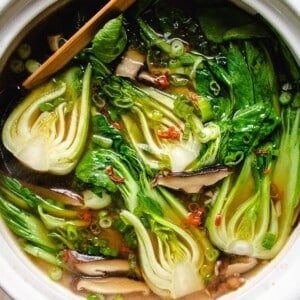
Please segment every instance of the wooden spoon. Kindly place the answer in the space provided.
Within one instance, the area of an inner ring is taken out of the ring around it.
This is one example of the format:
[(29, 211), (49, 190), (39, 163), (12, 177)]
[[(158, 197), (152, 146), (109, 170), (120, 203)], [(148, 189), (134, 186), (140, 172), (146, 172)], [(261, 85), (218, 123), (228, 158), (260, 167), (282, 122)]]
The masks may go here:
[(133, 4), (136, 0), (110, 0), (107, 4), (82, 27), (61, 47), (52, 55), (34, 72), (24, 81), (22, 85), (27, 89), (30, 89), (41, 83), (63, 67), (90, 42), (101, 27), (111, 18), (116, 16), (120, 13), (123, 12)]

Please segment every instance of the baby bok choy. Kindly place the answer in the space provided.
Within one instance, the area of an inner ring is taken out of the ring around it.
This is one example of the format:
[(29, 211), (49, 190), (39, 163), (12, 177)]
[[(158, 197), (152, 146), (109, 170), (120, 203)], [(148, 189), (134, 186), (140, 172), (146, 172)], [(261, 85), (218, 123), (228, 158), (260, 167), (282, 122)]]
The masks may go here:
[(146, 165), (154, 169), (165, 168), (177, 171), (190, 170), (189, 166), (199, 157), (200, 150), (202, 146), (212, 140), (216, 140), (220, 135), (220, 131), (218, 126), (212, 122), (204, 124), (194, 111), (193, 107), (179, 97), (161, 91), (155, 88), (139, 84), (135, 84), (123, 78), (115, 76), (108, 76), (100, 85), (101, 94), (105, 99), (111, 110), (116, 110), (128, 138), (131, 144), (142, 158)]
[[(116, 136), (112, 148), (102, 148), (96, 145), (89, 150), (80, 161), (76, 169), (76, 176), (82, 184), (101, 192), (120, 193), (124, 202), (123, 207), (120, 212), (120, 218), (127, 225), (133, 228), (137, 238), (138, 244), (139, 261), (143, 277), (150, 288), (159, 295), (165, 297), (177, 298), (202, 289), (205, 277), (211, 275), (215, 261), (219, 252), (212, 247), (205, 234), (199, 227), (193, 226), (183, 228), (189, 214), (176, 197), (163, 188), (155, 188), (151, 186), (151, 180), (143, 163), (134, 149), (123, 142)], [(95, 117), (101, 118), (100, 115)]]
[[(67, 204), (55, 199), (37, 195), (33, 190), (25, 186), (23, 182), (4, 174), (0, 174), (0, 213), (7, 225), (16, 235), (19, 239), (21, 246), (25, 252), (49, 263), (52, 265), (63, 267), (64, 263), (60, 253), (64, 249), (70, 249), (79, 250), (82, 239), (86, 238), (84, 231), (89, 225), (91, 221), (89, 211), (80, 207)], [(52, 195), (50, 190), (48, 195)]]
[(235, 180), (235, 174), (231, 175), (224, 180), (221, 186), (215, 203), (210, 212), (206, 223), (211, 241), (216, 246), (227, 253), (250, 256), (262, 259), (271, 259), (277, 255), (287, 240), (297, 215), (297, 207), (299, 203), (300, 157), (300, 134), (299, 130), (300, 120), (300, 108), (293, 109), (289, 107), (282, 110), (282, 122), (280, 142), (276, 143), (276, 138), (272, 143), (268, 144), (252, 153), (246, 158), (240, 173)]
[(2, 133), (3, 144), (17, 159), (28, 167), (37, 171), (46, 172), (62, 175), (67, 174), (74, 168), (80, 157), (84, 148), (88, 130), (90, 110), (90, 85), (92, 69), (89, 64), (84, 73), (84, 75), (79, 67), (72, 67), (67, 70), (53, 79), (31, 91), (19, 105), (14, 109), (5, 122)]

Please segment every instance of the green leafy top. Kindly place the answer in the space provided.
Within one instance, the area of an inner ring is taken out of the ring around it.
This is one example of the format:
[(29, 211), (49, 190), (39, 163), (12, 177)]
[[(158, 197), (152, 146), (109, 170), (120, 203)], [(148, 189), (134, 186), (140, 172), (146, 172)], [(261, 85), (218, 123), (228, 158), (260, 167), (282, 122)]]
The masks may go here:
[(124, 50), (127, 42), (127, 37), (126, 32), (123, 26), (123, 15), (118, 16), (118, 17), (107, 22), (102, 29), (101, 28), (92, 41), (92, 53), (97, 57), (104, 63), (109, 63), (116, 59)]

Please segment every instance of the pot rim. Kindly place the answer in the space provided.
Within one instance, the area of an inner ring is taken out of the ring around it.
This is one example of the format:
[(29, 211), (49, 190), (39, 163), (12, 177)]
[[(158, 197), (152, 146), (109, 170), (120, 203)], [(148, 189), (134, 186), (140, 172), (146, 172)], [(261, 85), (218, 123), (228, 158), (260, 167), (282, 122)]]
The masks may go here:
[[(66, 288), (50, 280), (48, 276), (36, 267), (16, 243), (14, 237), (7, 229), (2, 219), (0, 219), (0, 244), (1, 248), (0, 265), (2, 272), (0, 279), (0, 286), (15, 300), (30, 299), (48, 300), (52, 299), (63, 300), (82, 300), (82, 297), (75, 295)], [(298, 257), (298, 249), (300, 249), (300, 226), (296, 227), (285, 247), (280, 254), (254, 276), (248, 280), (245, 286), (220, 298), (224, 300), (229, 300), (233, 298), (243, 300), (262, 299), (298, 299), (300, 294), (300, 288), (296, 281), (291, 279), (297, 276), (300, 265)], [(33, 27), (45, 17), (70, 0), (28, 0), (24, 1), (12, 0), (1, 0), (0, 9), (0, 72), (15, 47), (29, 31)], [(246, 10), (253, 12), (253, 8), (271, 24), (285, 40), (295, 57), (296, 61), (300, 64), (300, 38), (299, 34), (300, 22), (300, 6), (297, 0), (232, 0)]]

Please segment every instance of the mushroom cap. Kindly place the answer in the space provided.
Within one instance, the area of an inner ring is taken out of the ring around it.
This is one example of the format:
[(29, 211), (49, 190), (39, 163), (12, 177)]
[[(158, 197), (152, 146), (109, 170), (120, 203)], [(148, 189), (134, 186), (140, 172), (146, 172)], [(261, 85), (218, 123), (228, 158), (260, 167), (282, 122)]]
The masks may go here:
[(159, 175), (153, 180), (152, 184), (153, 186), (160, 185), (176, 190), (181, 190), (187, 193), (196, 193), (200, 192), (203, 187), (212, 185), (231, 174), (232, 170), (225, 166), (217, 165), (219, 166), (206, 167), (196, 171), (188, 172), (173, 172), (166, 175)]

